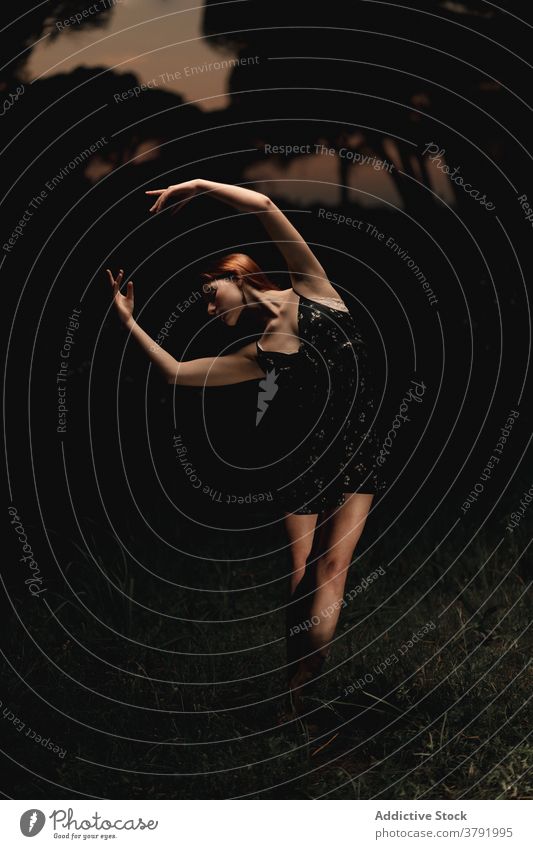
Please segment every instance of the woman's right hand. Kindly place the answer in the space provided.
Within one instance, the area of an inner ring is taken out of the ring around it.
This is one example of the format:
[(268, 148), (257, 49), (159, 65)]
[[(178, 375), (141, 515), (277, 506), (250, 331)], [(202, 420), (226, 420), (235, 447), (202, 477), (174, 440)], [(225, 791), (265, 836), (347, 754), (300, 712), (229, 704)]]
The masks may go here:
[(123, 280), (124, 274), (123, 269), (120, 269), (118, 274), (115, 279), (111, 271), (107, 268), (107, 272), (113, 292), (113, 298), (114, 304), (120, 319), (124, 324), (128, 324), (133, 318), (134, 299), (133, 286), (133, 282), (129, 281), (127, 285), (127, 293), (125, 296), (120, 293), (120, 286)]

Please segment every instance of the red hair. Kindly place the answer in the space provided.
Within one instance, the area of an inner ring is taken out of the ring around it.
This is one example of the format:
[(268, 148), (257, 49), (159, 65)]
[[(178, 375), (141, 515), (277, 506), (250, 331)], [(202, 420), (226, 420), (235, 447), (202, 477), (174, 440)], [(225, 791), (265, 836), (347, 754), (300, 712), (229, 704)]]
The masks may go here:
[(251, 257), (243, 253), (230, 253), (216, 260), (206, 271), (201, 274), (201, 279), (204, 283), (209, 283), (218, 278), (225, 277), (233, 277), (237, 278), (237, 282), (244, 280), (260, 291), (265, 291), (271, 289), (279, 289), (280, 287), (269, 279)]

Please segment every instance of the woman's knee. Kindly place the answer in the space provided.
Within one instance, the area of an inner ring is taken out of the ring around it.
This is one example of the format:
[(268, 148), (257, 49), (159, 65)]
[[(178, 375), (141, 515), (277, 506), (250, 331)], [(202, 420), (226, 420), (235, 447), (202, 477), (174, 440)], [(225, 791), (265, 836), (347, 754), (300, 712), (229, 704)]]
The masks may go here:
[(320, 584), (331, 581), (337, 583), (344, 583), (351, 562), (345, 557), (333, 554), (327, 554), (319, 558), (317, 565), (317, 576)]

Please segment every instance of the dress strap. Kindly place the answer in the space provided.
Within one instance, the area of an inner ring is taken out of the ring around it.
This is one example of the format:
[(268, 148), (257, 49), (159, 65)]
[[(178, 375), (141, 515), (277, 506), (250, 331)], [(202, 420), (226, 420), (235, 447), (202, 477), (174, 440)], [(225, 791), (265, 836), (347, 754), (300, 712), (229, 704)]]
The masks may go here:
[(344, 302), (341, 298), (329, 297), (315, 297), (311, 299), (308, 298), (307, 300), (316, 301), (337, 310), (345, 312), (349, 312), (348, 308)]

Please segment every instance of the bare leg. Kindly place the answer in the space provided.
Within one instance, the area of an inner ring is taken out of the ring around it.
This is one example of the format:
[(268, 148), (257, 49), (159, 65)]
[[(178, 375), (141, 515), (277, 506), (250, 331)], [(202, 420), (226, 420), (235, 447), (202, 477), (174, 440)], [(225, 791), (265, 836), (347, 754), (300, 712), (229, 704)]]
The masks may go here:
[(306, 565), (316, 543), (315, 530), (318, 514), (285, 514), (285, 526), (290, 545), (290, 549), (292, 564), (286, 620), (287, 658), (288, 667), (287, 671), (288, 679), (292, 677), (294, 670), (291, 666), (299, 659), (298, 640), (294, 632), (298, 624), (306, 613), (305, 591), (301, 592), (307, 581), (303, 581), (306, 570)]
[(307, 559), (312, 549), (314, 540), (316, 524), (318, 518), (317, 514), (295, 514), (287, 513), (285, 516), (285, 526), (290, 545), (290, 549), (292, 561), (292, 569), (290, 581), (290, 594), (293, 595), (299, 583), (304, 576)]
[(329, 653), (329, 644), (333, 638), (338, 621), (348, 569), (351, 563), (355, 548), (363, 530), (374, 495), (370, 493), (346, 493), (343, 506), (320, 516), (319, 538), (314, 550), (318, 553), (305, 571), (306, 582), (313, 576), (314, 591), (308, 600), (307, 616), (302, 621), (308, 620), (312, 625), (304, 632), (299, 646), (298, 659), (290, 684), (296, 709), (300, 707), (301, 691), (305, 683), (317, 675)]

